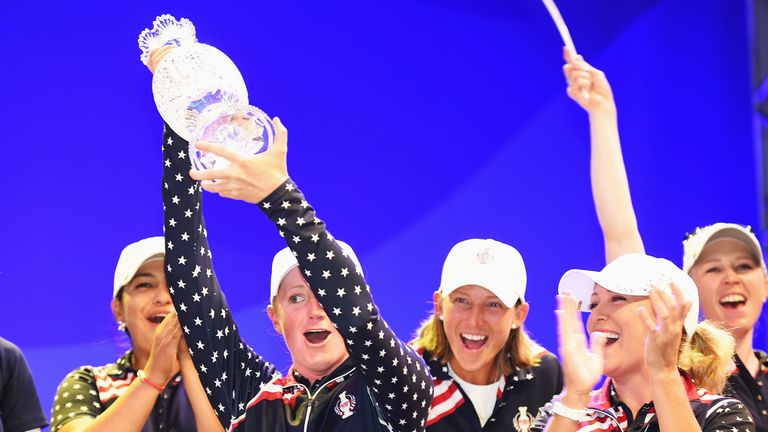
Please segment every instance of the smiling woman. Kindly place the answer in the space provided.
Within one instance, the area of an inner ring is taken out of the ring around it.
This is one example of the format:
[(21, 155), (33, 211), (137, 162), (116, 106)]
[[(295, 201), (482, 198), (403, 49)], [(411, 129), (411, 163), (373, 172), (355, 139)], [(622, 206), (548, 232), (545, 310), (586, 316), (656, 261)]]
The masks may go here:
[[(710, 322), (697, 323), (699, 294), (695, 283), (687, 274), (668, 261), (646, 255), (632, 204), (620, 146), (616, 109), (611, 88), (604, 73), (566, 49), (564, 71), (568, 83), (567, 94), (589, 114), (591, 137), (591, 177), (594, 202), (605, 242), (606, 267), (601, 271), (570, 270), (560, 280), (558, 313), (560, 349), (565, 371), (565, 389), (544, 410), (534, 429), (564, 432), (596, 430), (617, 431), (628, 429), (649, 431), (670, 430), (682, 431), (754, 430), (754, 424), (745, 405), (737, 399), (719, 395), (732, 368), (733, 339), (727, 332)], [(578, 310), (590, 312), (587, 327), (592, 337), (589, 349)], [(600, 390), (590, 392), (604, 373), (608, 378)]]
[(525, 267), (521, 256), (514, 247), (489, 239), (471, 239), (460, 242), (451, 249), (444, 263), (440, 287), (434, 294), (435, 312), (422, 325), (414, 342), (430, 368), (435, 393), (427, 424), (427, 431), (528, 430), (539, 408), (563, 388), (560, 366), (555, 357), (529, 337), (523, 326), (529, 307), (524, 298), (527, 280)]
[(152, 237), (128, 245), (122, 252), (115, 271), (112, 307), (119, 329), (124, 330), (131, 340), (131, 349), (114, 363), (98, 367), (84, 366), (70, 373), (62, 382), (55, 397), (51, 425), (51, 432), (100, 431), (211, 430), (222, 430), (207, 400), (182, 337), (165, 278), (164, 269), (164, 241), (162, 237)]
[(729, 392), (746, 404), (753, 416), (758, 431), (768, 431), (768, 356), (765, 352), (754, 349), (753, 342), (754, 330), (768, 296), (768, 275), (761, 247), (754, 233), (747, 227), (730, 223), (717, 223), (697, 230), (684, 241), (684, 268), (697, 284), (701, 298), (702, 312), (706, 318), (718, 322), (730, 331), (736, 342), (736, 369), (729, 377)]

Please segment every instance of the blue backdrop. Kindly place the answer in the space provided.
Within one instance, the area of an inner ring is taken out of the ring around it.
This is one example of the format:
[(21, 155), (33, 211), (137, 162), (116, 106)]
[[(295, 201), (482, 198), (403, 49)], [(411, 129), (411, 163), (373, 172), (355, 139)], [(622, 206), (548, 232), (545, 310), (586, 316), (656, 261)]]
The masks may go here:
[[(453, 243), (472, 237), (492, 237), (516, 246), (525, 257), (529, 278), (527, 298), (532, 310), (526, 325), (542, 344), (555, 351), (554, 295), (558, 279), (569, 267), (601, 268), (604, 250), (590, 196), (588, 118), (565, 94), (559, 36), (539, 0), (393, 0), (385, 3), (351, 2), (94, 2), (6, 1), (0, 20), (0, 45), (5, 58), (0, 73), (5, 94), (2, 115), (5, 180), (0, 218), (4, 241), (0, 253), (0, 334), (22, 346), (31, 364), (44, 407), (49, 411), (56, 385), (67, 372), (80, 365), (112, 362), (127, 344), (116, 331), (110, 308), (113, 268), (124, 244), (162, 232), (160, 120), (151, 98), (151, 75), (140, 62), (136, 35), (162, 12), (192, 19), (200, 40), (224, 50), (243, 71), (253, 103), (272, 115), (279, 115), (290, 130), (289, 170), (335, 235), (356, 247), (382, 312), (394, 329), (407, 339), (431, 308), (431, 296), (439, 282), (442, 261)], [(581, 54), (608, 74), (618, 101), (625, 158), (640, 226), (649, 253), (681, 262), (683, 234), (696, 226), (723, 220), (759, 225), (757, 166), (752, 136), (748, 10), (746, 1), (640, 0), (563, 0), (560, 6)], [(260, 212), (249, 205), (206, 195), (206, 216), (218, 275), (246, 341), (285, 370), (290, 362), (286, 349), (266, 318), (270, 259), (283, 241)]]

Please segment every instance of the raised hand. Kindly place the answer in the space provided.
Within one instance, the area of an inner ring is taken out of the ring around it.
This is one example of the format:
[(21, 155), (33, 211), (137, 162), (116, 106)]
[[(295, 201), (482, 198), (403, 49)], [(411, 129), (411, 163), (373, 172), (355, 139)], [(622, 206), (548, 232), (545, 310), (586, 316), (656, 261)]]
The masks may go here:
[(589, 64), (579, 55), (574, 56), (567, 48), (564, 48), (564, 58), (566, 63), (563, 67), (563, 71), (568, 84), (567, 91), (568, 96), (575, 101), (583, 108), (591, 114), (596, 110), (603, 109), (609, 109), (615, 112), (615, 105), (611, 88), (603, 72), (593, 67)]
[(683, 329), (685, 318), (692, 305), (690, 301), (686, 300), (678, 287), (673, 283), (671, 287), (673, 296), (658, 288), (651, 289), (649, 296), (651, 307), (651, 311), (644, 307), (638, 308), (638, 314), (642, 322), (646, 325), (648, 332), (645, 342), (645, 361), (650, 373), (660, 373), (664, 372), (677, 373), (679, 347), (683, 334)]
[(242, 155), (232, 150), (214, 144), (202, 142), (194, 143), (199, 150), (212, 153), (229, 161), (230, 165), (225, 168), (216, 168), (200, 171), (192, 169), (189, 174), (193, 179), (201, 181), (203, 189), (224, 197), (241, 200), (252, 203), (258, 203), (265, 198), (288, 178), (286, 157), (287, 153), (287, 130), (276, 116), (273, 120), (276, 132), (273, 144), (264, 153), (248, 156)]
[[(573, 408), (580, 408), (581, 403), (586, 403), (586, 398), (603, 374), (603, 355), (606, 339), (602, 333), (596, 332), (592, 334), (591, 347), (589, 347), (581, 317), (574, 297), (567, 294), (557, 295), (558, 303), (558, 308), (556, 312), (558, 323), (559, 348), (563, 365), (565, 390), (564, 403)], [(580, 399), (580, 403), (565, 400), (570, 397)]]
[(182, 335), (177, 315), (174, 311), (165, 317), (156, 330), (151, 349), (150, 356), (144, 369), (147, 376), (151, 381), (160, 384), (164, 384), (178, 371), (179, 367), (177, 353)]

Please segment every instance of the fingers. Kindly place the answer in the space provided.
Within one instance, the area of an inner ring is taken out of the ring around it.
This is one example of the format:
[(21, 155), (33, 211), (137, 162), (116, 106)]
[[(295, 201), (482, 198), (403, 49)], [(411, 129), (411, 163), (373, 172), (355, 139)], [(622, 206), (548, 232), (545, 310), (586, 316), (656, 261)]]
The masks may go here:
[(214, 193), (220, 193), (225, 191), (231, 189), (230, 182), (227, 180), (219, 180), (215, 181), (211, 180), (203, 180), (200, 184), (203, 189), (209, 192)]
[(576, 53), (571, 50), (568, 46), (564, 46), (563, 49), (563, 56), (564, 60), (568, 63), (572, 63), (575, 61)]
[(590, 335), (590, 350), (597, 358), (602, 359), (605, 347), (607, 343), (607, 337), (605, 333), (596, 331)]
[(288, 131), (282, 123), (279, 117), (275, 116), (272, 121), (276, 132), (273, 144), (269, 149), (283, 150), (287, 151), (287, 147)]
[(576, 305), (576, 299), (568, 293), (557, 295), (558, 305), (558, 309), (556, 313), (558, 320), (558, 328), (561, 341), (561, 345), (571, 341), (576, 341), (583, 344), (586, 343), (586, 336), (584, 335), (583, 326), (580, 313)]
[(680, 313), (681, 320), (685, 320), (689, 311), (692, 306), (692, 301), (686, 299), (684, 295), (676, 283), (672, 282), (671, 284), (671, 288), (674, 299), (677, 305), (681, 308)]
[(657, 328), (657, 324), (656, 322), (649, 312), (646, 307), (639, 307), (637, 311), (639, 317), (642, 323), (645, 325), (649, 332), (656, 332)]
[(211, 153), (215, 155), (225, 159), (231, 163), (241, 162), (240, 161), (245, 158), (243, 155), (229, 148), (219, 145), (204, 141), (199, 141), (194, 143), (194, 146), (198, 149), (204, 152)]
[(177, 47), (173, 45), (167, 45), (162, 47), (155, 49), (151, 52), (149, 58), (147, 62), (147, 66), (154, 75), (157, 67), (170, 50), (171, 50)]
[(155, 337), (161, 345), (170, 342), (173, 344), (178, 344), (178, 338), (181, 337), (181, 331), (180, 326), (176, 312), (174, 311), (165, 317), (156, 330)]

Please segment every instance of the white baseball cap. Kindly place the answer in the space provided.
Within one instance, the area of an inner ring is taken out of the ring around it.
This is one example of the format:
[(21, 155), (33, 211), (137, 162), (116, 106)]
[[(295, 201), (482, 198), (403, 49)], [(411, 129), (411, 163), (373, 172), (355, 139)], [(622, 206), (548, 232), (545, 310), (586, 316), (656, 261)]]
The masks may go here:
[[(280, 284), (288, 272), (299, 265), (294, 253), (287, 247), (278, 252), (273, 259), (270, 284), (270, 301), (277, 295)], [(344, 254), (352, 259), (361, 275), (362, 273), (362, 267), (353, 249), (347, 243), (337, 240), (336, 241), (341, 247)], [(326, 256), (317, 256), (316, 259), (326, 259)]]
[(699, 300), (697, 287), (692, 279), (685, 273), (671, 262), (665, 259), (635, 253), (623, 255), (607, 265), (599, 272), (575, 269), (567, 271), (561, 278), (558, 288), (559, 293), (569, 292), (580, 304), (580, 310), (585, 311), (590, 311), (591, 297), (596, 284), (615, 293), (636, 296), (648, 296), (652, 287), (664, 290), (671, 295), (671, 283), (675, 283), (687, 300), (691, 301), (692, 305), (684, 321), (684, 326), (688, 338), (692, 337), (698, 323)]
[(458, 243), (451, 249), (444, 263), (439, 290), (444, 298), (458, 288), (469, 285), (475, 285), (480, 286), (490, 291), (495, 295), (508, 307), (513, 307), (519, 299), (524, 299), (527, 280), (527, 276), (523, 260), (519, 252), (511, 246), (491, 239), (469, 239)]
[(115, 270), (114, 277), (113, 298), (116, 298), (120, 289), (132, 280), (141, 265), (150, 260), (155, 259), (164, 258), (165, 254), (165, 244), (164, 237), (158, 236), (140, 240), (125, 247), (121, 253)]
[(730, 223), (716, 223), (702, 228), (698, 228), (683, 241), (684, 250), (683, 265), (683, 271), (689, 273), (691, 268), (693, 267), (706, 246), (713, 241), (724, 238), (730, 238), (738, 241), (744, 244), (750, 251), (754, 258), (764, 269), (766, 268), (761, 246), (754, 233), (752, 232), (751, 227)]

